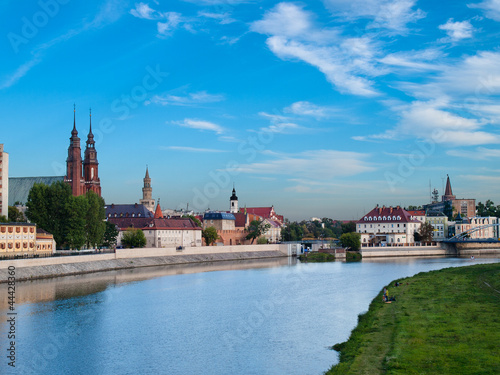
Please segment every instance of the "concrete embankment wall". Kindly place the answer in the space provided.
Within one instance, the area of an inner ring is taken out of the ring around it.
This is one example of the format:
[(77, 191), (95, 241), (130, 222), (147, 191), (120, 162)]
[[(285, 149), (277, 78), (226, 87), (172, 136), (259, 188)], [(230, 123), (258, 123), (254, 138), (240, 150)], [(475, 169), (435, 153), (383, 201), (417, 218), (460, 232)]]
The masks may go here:
[(285, 245), (275, 244), (271, 245), (255, 245), (208, 247), (186, 248), (181, 251), (171, 248), (118, 249), (116, 254), (105, 254), (69, 256), (50, 258), (21, 259), (0, 261), (0, 282), (6, 282), (8, 277), (8, 266), (15, 266), (16, 280), (25, 280), (114, 270), (139, 267), (156, 266), (191, 263), (222, 261), (268, 258), (287, 256), (287, 249)]
[(445, 249), (440, 246), (423, 246), (421, 247), (409, 246), (407, 247), (369, 247), (361, 249), (362, 256), (363, 258), (378, 257), (412, 256), (435, 256), (456, 255), (455, 251), (450, 249)]
[(478, 255), (485, 254), (500, 254), (500, 243), (490, 243), (482, 242), (472, 243), (474, 242), (468, 243), (463, 243), (459, 242), (455, 244), (458, 254), (462, 256)]

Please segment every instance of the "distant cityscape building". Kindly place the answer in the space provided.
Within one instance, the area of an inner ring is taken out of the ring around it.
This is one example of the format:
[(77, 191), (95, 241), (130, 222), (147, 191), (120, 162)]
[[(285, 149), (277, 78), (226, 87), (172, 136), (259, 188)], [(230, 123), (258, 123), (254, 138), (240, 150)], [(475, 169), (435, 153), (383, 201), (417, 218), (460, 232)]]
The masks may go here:
[(455, 195), (453, 195), (449, 176), (447, 176), (447, 180), (446, 184), (445, 193), (442, 197), (442, 202), (451, 201), (452, 203), (453, 217), (456, 213), (460, 213), (462, 217), (474, 217), (476, 212), (476, 208), (475, 199), (457, 199)]
[(80, 138), (78, 136), (78, 132), (76, 128), (76, 112), (74, 108), (74, 124), (70, 139), (70, 144), (68, 148), (68, 156), (66, 161), (67, 167), (67, 172), (64, 180), (71, 186), (73, 195), (78, 196), (86, 194), (89, 191), (93, 191), (101, 197), (101, 191), (100, 180), (98, 174), (98, 169), (97, 152), (95, 148), (95, 143), (94, 136), (92, 132), (91, 113), (90, 114), (90, 126), (87, 138), (83, 163), (81, 156)]
[[(499, 218), (495, 217), (474, 217), (472, 218), (458, 218), (455, 224), (455, 234), (459, 234), (476, 228), (499, 223)], [(499, 226), (490, 226), (490, 227), (479, 229), (475, 231), (470, 233), (470, 239), (499, 239)]]
[(236, 195), (235, 191), (235, 187), (233, 186), (232, 194), (230, 198), (230, 213), (234, 214), (239, 212), (238, 207), (238, 198)]
[(119, 230), (119, 235), (117, 239), (117, 246), (122, 246), (121, 241), (124, 233), (127, 229), (132, 228), (141, 229), (146, 237), (146, 247), (160, 248), (175, 247), (195, 247), (202, 246), (202, 229), (196, 225), (194, 221), (189, 218), (178, 218), (172, 219), (148, 217), (109, 217), (108, 221), (116, 225)]
[(373, 245), (400, 245), (414, 243), (414, 233), (419, 230), (422, 223), (405, 210), (399, 206), (394, 207), (377, 206), (356, 222), (356, 232), (360, 233), (362, 246)]
[(135, 203), (136, 204), (117, 204), (105, 205), (106, 218), (141, 218), (153, 218), (153, 213), (147, 209), (144, 205)]
[(9, 155), (4, 150), (4, 144), (0, 144), (0, 215), (8, 217), (9, 193), (9, 180), (8, 176), (9, 166)]
[(433, 228), (433, 241), (441, 241), (448, 237), (448, 228), (449, 224), (448, 222), (448, 218), (443, 212), (439, 211), (428, 211), (426, 215), (426, 222), (430, 224)]
[(143, 198), (139, 201), (139, 203), (145, 206), (149, 211), (153, 212), (155, 208), (155, 201), (152, 197), (152, 194), (151, 179), (149, 175), (148, 167), (147, 166), (146, 171), (145, 178), (143, 179), (144, 185), (142, 189), (143, 194)]
[(23, 255), (32, 256), (38, 254), (50, 254), (55, 252), (56, 246), (53, 235), (43, 230), (37, 228), (35, 224), (27, 223), (2, 223), (0, 226), (0, 256), (17, 255)]

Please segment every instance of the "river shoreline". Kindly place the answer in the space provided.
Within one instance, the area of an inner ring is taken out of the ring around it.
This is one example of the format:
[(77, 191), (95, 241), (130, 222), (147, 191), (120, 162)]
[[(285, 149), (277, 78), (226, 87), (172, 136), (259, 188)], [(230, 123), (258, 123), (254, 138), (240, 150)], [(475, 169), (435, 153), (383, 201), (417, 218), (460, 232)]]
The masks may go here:
[(327, 375), (338, 374), (365, 373), (376, 374), (389, 372), (394, 374), (423, 373), (459, 373), (464, 374), (487, 373), (495, 373), (500, 365), (495, 344), (500, 338), (500, 326), (496, 317), (499, 306), (498, 294), (500, 289), (499, 277), (500, 271), (500, 263), (443, 269), (438, 271), (424, 272), (411, 277), (394, 280), (386, 286), (389, 290), (389, 296), (394, 296), (396, 300), (389, 304), (382, 303), (382, 291), (373, 299), (367, 312), (359, 316), (357, 325), (346, 342), (337, 344), (332, 347), (340, 352), (339, 363), (326, 372)]
[[(77, 275), (136, 268), (174, 265), (232, 261), (239, 260), (280, 258), (288, 256), (279, 251), (267, 250), (269, 251), (253, 251), (226, 253), (198, 254), (141, 257), (114, 259), (90, 260), (86, 261), (87, 256), (79, 256), (79, 262), (66, 262), (59, 264), (49, 264), (20, 267), (16, 266), (16, 261), (1, 261), (7, 266), (15, 266), (16, 281), (23, 281)], [(8, 267), (0, 269), (0, 283), (6, 283), (8, 279)], [(106, 253), (101, 257), (109, 258)]]

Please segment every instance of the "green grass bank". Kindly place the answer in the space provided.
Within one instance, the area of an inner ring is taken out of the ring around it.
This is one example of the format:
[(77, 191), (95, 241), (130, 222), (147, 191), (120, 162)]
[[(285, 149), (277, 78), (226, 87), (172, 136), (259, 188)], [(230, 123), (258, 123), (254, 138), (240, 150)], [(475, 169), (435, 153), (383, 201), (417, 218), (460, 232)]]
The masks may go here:
[[(340, 350), (340, 362), (329, 370), (327, 374), (500, 374), (500, 263), (454, 268), (450, 268), (418, 274), (412, 277), (396, 280), (388, 285), (389, 295), (395, 297), (397, 301), (387, 304), (382, 302), (382, 290), (372, 302), (367, 313), (360, 315), (357, 327), (353, 330), (347, 342), (334, 345), (335, 350)], [(401, 283), (399, 287), (394, 286), (395, 282)]]

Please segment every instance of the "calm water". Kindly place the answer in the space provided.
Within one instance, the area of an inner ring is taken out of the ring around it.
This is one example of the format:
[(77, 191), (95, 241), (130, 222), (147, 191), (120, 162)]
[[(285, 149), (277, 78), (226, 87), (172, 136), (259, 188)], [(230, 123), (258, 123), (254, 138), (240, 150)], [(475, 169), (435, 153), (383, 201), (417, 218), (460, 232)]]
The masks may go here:
[(5, 283), (0, 286), (0, 342), (1, 346), (0, 367), (1, 374), (289, 374), (321, 374), (337, 361), (337, 354), (327, 348), (338, 342), (345, 341), (356, 324), (358, 314), (365, 311), (373, 297), (391, 280), (429, 270), (487, 262), (496, 262), (500, 259), (416, 258), (410, 259), (388, 259), (348, 263), (304, 264), (292, 263), (287, 259), (139, 269), (19, 283), (16, 290), (16, 370), (7, 366), (7, 291)]

